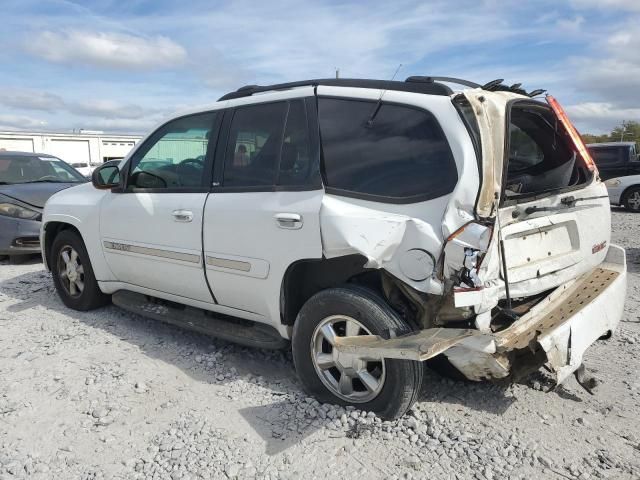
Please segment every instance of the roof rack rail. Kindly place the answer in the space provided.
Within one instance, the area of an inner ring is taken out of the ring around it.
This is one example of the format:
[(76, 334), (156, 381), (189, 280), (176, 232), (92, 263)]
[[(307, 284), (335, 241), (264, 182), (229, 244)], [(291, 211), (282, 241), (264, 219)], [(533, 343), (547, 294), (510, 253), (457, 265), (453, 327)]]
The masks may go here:
[(522, 89), (520, 83), (509, 86), (503, 84), (503, 79), (497, 79), (482, 85), (466, 80), (452, 77), (430, 76), (410, 76), (404, 82), (396, 81), (365, 79), (336, 79), (332, 78), (326, 79), (314, 79), (263, 86), (259, 85), (246, 85), (233, 92), (228, 93), (219, 98), (220, 101), (252, 96), (257, 93), (282, 90), (305, 86), (337, 86), (379, 89), (448, 96), (452, 94), (452, 90), (446, 83), (458, 84), (471, 88), (478, 88), (489, 91), (509, 91), (523, 95), (533, 97), (545, 92), (545, 90), (535, 90), (529, 93)]
[(321, 85), (328, 86), (354, 87), (411, 92), (418, 93), (447, 96), (453, 93), (449, 87), (441, 83), (433, 82), (409, 82), (367, 79), (332, 78), (328, 79), (315, 79), (264, 86), (254, 85), (249, 85), (242, 87), (235, 91), (222, 96), (219, 101), (245, 97), (258, 93), (270, 91), (276, 91), (305, 86), (317, 86)]
[(453, 77), (429, 76), (409, 76), (404, 82), (425, 83), (437, 82), (435, 81), (458, 84), (472, 88), (481, 88), (481, 85), (471, 81), (466, 80)]

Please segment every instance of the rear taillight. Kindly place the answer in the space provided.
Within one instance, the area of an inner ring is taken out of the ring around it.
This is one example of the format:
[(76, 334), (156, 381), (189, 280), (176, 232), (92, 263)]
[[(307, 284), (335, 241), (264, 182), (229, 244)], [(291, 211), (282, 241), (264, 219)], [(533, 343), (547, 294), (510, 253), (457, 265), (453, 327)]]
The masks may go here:
[(546, 100), (563, 126), (570, 137), (578, 153), (579, 153), (588, 169), (597, 175), (598, 171), (595, 163), (581, 137), (571, 122), (563, 109), (556, 99), (552, 95), (547, 95)]

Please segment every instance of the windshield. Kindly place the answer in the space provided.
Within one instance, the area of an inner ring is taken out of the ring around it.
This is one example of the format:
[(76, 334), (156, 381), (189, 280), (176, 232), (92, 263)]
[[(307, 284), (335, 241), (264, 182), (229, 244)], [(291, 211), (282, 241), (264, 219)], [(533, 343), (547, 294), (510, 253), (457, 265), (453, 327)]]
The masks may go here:
[(39, 182), (64, 183), (78, 183), (86, 181), (82, 175), (70, 166), (61, 160), (55, 157), (21, 156), (0, 156), (0, 184), (15, 184)]

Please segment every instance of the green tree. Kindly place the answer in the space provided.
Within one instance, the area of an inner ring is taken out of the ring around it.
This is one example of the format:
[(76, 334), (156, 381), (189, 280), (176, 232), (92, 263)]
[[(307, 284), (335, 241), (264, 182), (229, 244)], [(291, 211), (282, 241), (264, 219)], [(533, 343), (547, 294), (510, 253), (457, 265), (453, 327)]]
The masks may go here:
[(595, 135), (587, 133), (582, 134), (583, 140), (587, 143), (618, 142), (621, 141), (634, 141), (637, 145), (640, 141), (640, 122), (631, 120), (626, 120), (617, 126), (608, 134)]

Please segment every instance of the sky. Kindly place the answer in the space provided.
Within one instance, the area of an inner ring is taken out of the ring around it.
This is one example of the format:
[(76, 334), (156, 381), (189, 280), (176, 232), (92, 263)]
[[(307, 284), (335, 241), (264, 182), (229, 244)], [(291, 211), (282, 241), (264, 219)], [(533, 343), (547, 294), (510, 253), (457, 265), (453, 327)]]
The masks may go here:
[(72, 131), (79, 128), (112, 132), (144, 133), (173, 112), (214, 102), (223, 94), (248, 84), (266, 84), (334, 76), (337, 67), (341, 77), (390, 79), (401, 64), (396, 80), (413, 75), (453, 76), (483, 83), (500, 77), (511, 83), (522, 83), (527, 90), (545, 88), (562, 103), (581, 133), (605, 133), (624, 120), (640, 120), (640, 0), (530, 0), (519, 2), (484, 0), (307, 1), (299, 0), (240, 1), (190, 0), (101, 0), (77, 2), (62, 0), (0, 0), (0, 130)]

